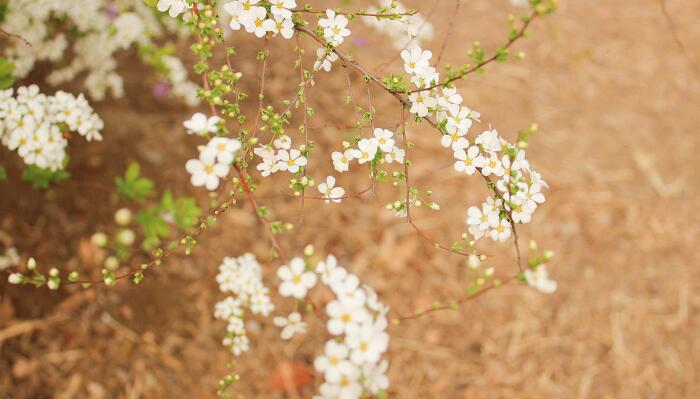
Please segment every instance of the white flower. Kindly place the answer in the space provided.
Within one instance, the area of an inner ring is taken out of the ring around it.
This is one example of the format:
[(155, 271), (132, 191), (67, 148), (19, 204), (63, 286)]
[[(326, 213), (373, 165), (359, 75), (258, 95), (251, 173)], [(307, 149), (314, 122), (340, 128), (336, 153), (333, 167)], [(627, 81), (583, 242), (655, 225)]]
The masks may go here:
[(217, 162), (229, 165), (232, 164), (235, 157), (236, 152), (241, 148), (241, 144), (238, 140), (224, 137), (213, 137), (202, 152), (202, 157), (211, 158), (216, 158)]
[(337, 295), (338, 299), (346, 305), (352, 307), (361, 307), (365, 305), (366, 299), (366, 292), (360, 288), (359, 278), (355, 275), (347, 272), (343, 278), (339, 272), (340, 271), (331, 273), (329, 285), (333, 292)]
[(283, 17), (279, 15), (274, 15), (273, 18), (275, 19), (268, 19), (264, 22), (266, 30), (273, 33), (275, 35), (279, 33), (284, 39), (289, 39), (293, 36), (294, 32), (294, 25), (291, 19)]
[(198, 187), (204, 186), (211, 191), (216, 190), (219, 186), (219, 179), (224, 178), (229, 174), (230, 166), (223, 163), (218, 163), (214, 157), (201, 156), (205, 154), (200, 154), (200, 158), (187, 161), (186, 165), (186, 169), (191, 175), (191, 182), (193, 186)]
[(229, 23), (229, 27), (233, 30), (240, 30), (242, 25), (241, 21), (241, 17), (244, 12), (244, 7), (242, 3), (238, 1), (234, 0), (227, 3), (223, 6), (224, 10), (232, 17)]
[(447, 119), (447, 131), (451, 133), (458, 132), (462, 134), (466, 134), (471, 126), (473, 122), (470, 118), (470, 109), (466, 107), (459, 107), (457, 108), (452, 108), (450, 111), (450, 115)]
[(285, 19), (289, 19), (291, 23), (292, 14), (291, 10), (295, 8), (297, 5), (295, 0), (271, 0), (271, 11), (273, 15), (281, 17)]
[(338, 300), (334, 300), (327, 304), (326, 309), (329, 319), (327, 323), (327, 329), (332, 335), (351, 334), (356, 333), (359, 329), (360, 324), (368, 320), (370, 316), (364, 307), (356, 307), (346, 302), (342, 302)]
[(355, 153), (355, 157), (358, 158), (358, 163), (361, 164), (372, 161), (376, 155), (378, 147), (377, 139), (373, 138), (368, 139), (364, 138), (357, 143), (358, 149)]
[(207, 117), (204, 113), (197, 113), (193, 114), (191, 118), (183, 123), (183, 125), (187, 130), (187, 134), (194, 134), (202, 136), (208, 134), (212, 134), (216, 133), (218, 129), (218, 125), (221, 120), (221, 118), (217, 116)]
[(393, 138), (393, 132), (387, 129), (375, 128), (374, 131), (374, 137), (377, 141), (378, 146), (382, 152), (386, 153), (391, 152), (394, 146), (395, 142)]
[(250, 308), (253, 313), (262, 315), (263, 316), (267, 316), (274, 310), (274, 306), (271, 301), (268, 295), (268, 289), (263, 286), (258, 286), (256, 292), (251, 296), (249, 300), (250, 304)]
[(531, 170), (530, 173), (531, 185), (539, 184), (540, 185), (544, 187), (549, 188), (549, 186), (545, 181), (541, 179), (541, 175), (537, 172)]
[(255, 168), (260, 171), (263, 177), (269, 176), (269, 175), (278, 171), (279, 169), (277, 156), (274, 151), (269, 148), (264, 146), (259, 146), (261, 147), (257, 147), (253, 150), (254, 154), (262, 158), (263, 162), (258, 164)]
[(163, 12), (168, 11), (169, 15), (174, 18), (184, 12), (187, 7), (187, 3), (183, 0), (158, 0), (157, 7), (158, 11)]
[(337, 268), (338, 268), (337, 260), (334, 255), (329, 255), (325, 261), (319, 261), (315, 269), (316, 273), (319, 274), (323, 283), (328, 284), (330, 283), (331, 272)]
[(511, 235), (511, 226), (507, 219), (501, 219), (498, 225), (491, 230), (488, 233), (492, 240), (502, 242), (508, 239)]
[(228, 323), (225, 329), (230, 333), (237, 335), (245, 335), (246, 333), (245, 325), (243, 319), (238, 317), (235, 317), (228, 319)]
[[(262, 38), (268, 32), (269, 24), (264, 22), (267, 20), (267, 10), (263, 7), (255, 6), (243, 14), (240, 19), (241, 23), (249, 33), (254, 33), (257, 37)], [(244, 4), (244, 10), (245, 8), (245, 2)]]
[(287, 150), (281, 149), (277, 154), (277, 165), (280, 170), (287, 171), (291, 173), (295, 173), (299, 171), (299, 169), (307, 164), (307, 160), (306, 157), (302, 156), (300, 151), (296, 149)]
[(349, 354), (349, 350), (347, 346), (334, 340), (326, 341), (324, 354), (316, 358), (314, 362), (314, 368), (319, 372), (324, 374), (326, 380), (333, 383), (338, 382), (342, 379), (343, 374), (350, 373), (356, 368), (348, 359)]
[(365, 379), (365, 386), (371, 393), (376, 395), (382, 390), (386, 390), (389, 386), (389, 380), (386, 374), (388, 367), (388, 362), (384, 360), (375, 365), (371, 363), (363, 365), (362, 373)]
[(297, 312), (293, 312), (286, 317), (275, 317), (272, 322), (277, 326), (282, 328), (281, 334), (281, 338), (285, 340), (289, 340), (296, 334), (302, 334), (306, 333), (307, 327), (306, 323), (302, 319), (301, 315)]
[(358, 332), (347, 336), (346, 341), (347, 346), (352, 350), (351, 359), (355, 364), (360, 365), (367, 363), (377, 363), (383, 353), (388, 349), (389, 337), (387, 333), (381, 330), (376, 328), (374, 324), (370, 322), (362, 325)]
[(487, 130), (482, 133), (475, 139), (475, 143), (480, 144), (485, 151), (492, 152), (497, 152), (501, 150), (501, 140), (496, 130), (492, 129), (493, 130)]
[(278, 137), (273, 141), (273, 146), (278, 149), (284, 149), (289, 150), (291, 147), (292, 141), (290, 137), (286, 135), (282, 135)]
[(344, 41), (344, 37), (349, 36), (351, 32), (346, 27), (348, 23), (348, 19), (342, 15), (337, 15), (332, 9), (326, 9), (326, 18), (322, 18), (318, 21), (318, 25), (323, 28), (323, 37), (334, 47), (336, 47)]
[(469, 232), (473, 235), (475, 240), (477, 240), (486, 234), (490, 228), (498, 227), (499, 221), (498, 213), (492, 212), (482, 212), (482, 209), (472, 205), (468, 210), (467, 224), (469, 225)]
[(240, 317), (243, 315), (242, 302), (230, 296), (215, 304), (215, 309), (214, 316), (219, 319), (227, 320), (236, 317)]
[(540, 204), (545, 203), (545, 197), (543, 193), (541, 193), (541, 183), (533, 183), (528, 186), (522, 188), (523, 193), (527, 202), (527, 207), (533, 210)]
[(245, 352), (249, 351), (249, 340), (246, 334), (240, 336), (236, 336), (228, 340), (224, 339), (224, 345), (231, 347), (232, 353), (236, 356), (238, 356)]
[(489, 157), (484, 164), (481, 171), (484, 176), (488, 176), (492, 174), (499, 177), (504, 175), (505, 171), (502, 164), (495, 153), (491, 153)]
[(524, 271), (524, 276), (528, 285), (538, 290), (543, 293), (547, 294), (551, 294), (555, 292), (557, 288), (557, 282), (553, 280), (549, 279), (548, 271), (547, 270), (546, 265), (540, 265), (533, 269), (528, 269)]
[(512, 160), (508, 155), (504, 155), (501, 162), (504, 168), (505, 175), (511, 176), (513, 172), (523, 170), (523, 169), (528, 170), (529, 168), (529, 162), (525, 158), (525, 150), (519, 150), (516, 155), (516, 157)]
[(442, 92), (442, 96), (438, 96), (438, 104), (441, 108), (446, 110), (453, 114), (459, 111), (459, 106), (463, 101), (462, 96), (458, 93), (456, 88), (443, 87)]
[(391, 163), (395, 161), (399, 163), (403, 163), (404, 161), (405, 154), (405, 150), (394, 146), (391, 151), (386, 153), (385, 155), (385, 159), (387, 163)]
[(479, 148), (475, 146), (470, 146), (466, 152), (462, 149), (455, 151), (454, 156), (457, 160), (454, 165), (455, 170), (459, 172), (464, 172), (470, 175), (474, 174), (477, 168), (481, 168), (485, 165), (486, 161), (479, 153)]
[(337, 151), (333, 152), (331, 156), (335, 170), (339, 172), (349, 171), (349, 163), (354, 157), (357, 151), (353, 149), (348, 149), (341, 153)]
[(279, 291), (282, 296), (287, 297), (291, 296), (298, 299), (301, 299), (305, 297), (309, 289), (315, 285), (318, 277), (311, 271), (305, 271), (305, 263), (303, 259), (295, 256), (290, 262), (289, 266), (285, 265), (280, 266), (277, 272), (278, 277), (282, 280), (282, 282), (279, 287)]
[(321, 68), (327, 72), (330, 72), (332, 67), (332, 63), (338, 60), (338, 56), (335, 52), (331, 51), (327, 51), (326, 48), (317, 48), (317, 59), (314, 64), (313, 69), (318, 72)]
[(343, 399), (359, 399), (362, 394), (362, 386), (359, 382), (360, 373), (358, 369), (353, 367), (343, 371), (340, 379), (337, 383), (325, 382), (320, 387), (320, 393), (324, 398)]
[(339, 203), (341, 202), (344, 195), (346, 191), (341, 187), (335, 187), (335, 178), (332, 176), (327, 176), (326, 181), (318, 185), (318, 190), (325, 198), (324, 202), (328, 203), (332, 202)]
[(404, 67), (407, 73), (412, 74), (418, 74), (422, 73), (425, 68), (429, 66), (429, 61), (432, 56), (432, 52), (428, 50), (423, 50), (416, 46), (408, 50), (404, 50), (400, 52), (401, 57), (404, 61)]
[[(411, 77), (411, 81), (416, 87), (421, 88), (427, 88), (439, 82), (439, 74), (434, 67), (426, 67), (422, 69), (420, 74), (415, 75)], [(435, 100), (437, 105), (437, 98), (436, 100)]]
[(452, 129), (451, 133), (448, 128), (448, 134), (442, 135), (441, 140), (441, 145), (444, 147), (451, 147), (456, 154), (459, 151), (461, 151), (469, 146), (469, 141), (465, 138), (466, 132), (460, 132)]
[(527, 206), (527, 201), (520, 191), (517, 195), (513, 195), (507, 194), (507, 198), (510, 202), (510, 213), (514, 222), (517, 223), (529, 223), (531, 220), (531, 216), (535, 209)]
[(421, 91), (409, 94), (409, 100), (411, 104), (410, 112), (416, 114), (421, 117), (427, 116), (429, 112), (429, 108), (437, 106), (437, 100), (427, 91)]

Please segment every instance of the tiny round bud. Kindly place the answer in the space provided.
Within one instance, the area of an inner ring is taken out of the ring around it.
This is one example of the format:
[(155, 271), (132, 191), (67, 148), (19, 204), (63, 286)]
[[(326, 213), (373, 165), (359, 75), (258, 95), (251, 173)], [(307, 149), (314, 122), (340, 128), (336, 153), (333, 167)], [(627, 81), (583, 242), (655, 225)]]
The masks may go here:
[(312, 256), (314, 253), (314, 246), (311, 244), (309, 244), (305, 246), (304, 251), (304, 255), (308, 257)]
[(130, 210), (127, 208), (121, 208), (115, 213), (114, 217), (115, 221), (118, 225), (125, 226), (131, 223), (132, 218), (132, 214)]
[(554, 252), (551, 250), (545, 250), (543, 254), (543, 258), (547, 261), (553, 258), (554, 256)]
[(538, 247), (536, 241), (534, 240), (530, 240), (529, 243), (529, 249), (532, 251), (537, 251)]
[(119, 263), (118, 259), (114, 256), (111, 256), (106, 259), (104, 264), (106, 268), (112, 271), (116, 271), (119, 267)]
[(126, 246), (130, 246), (134, 243), (135, 239), (135, 233), (130, 229), (124, 229), (119, 231), (116, 238), (119, 243)]
[(27, 267), (30, 270), (35, 270), (37, 266), (37, 264), (36, 260), (32, 257), (28, 258)]
[(474, 254), (470, 254), (468, 257), (467, 264), (469, 268), (474, 269), (478, 268), (480, 265), (481, 261), (478, 255)]
[(22, 282), (23, 278), (22, 274), (18, 273), (11, 273), (8, 278), (8, 282), (11, 284), (19, 284)]
[(52, 277), (57, 277), (59, 275), (59, 271), (56, 267), (50, 269), (49, 274)]
[(93, 234), (91, 238), (91, 243), (97, 247), (103, 247), (107, 244), (108, 240), (107, 235), (101, 232), (96, 232), (98, 233)]

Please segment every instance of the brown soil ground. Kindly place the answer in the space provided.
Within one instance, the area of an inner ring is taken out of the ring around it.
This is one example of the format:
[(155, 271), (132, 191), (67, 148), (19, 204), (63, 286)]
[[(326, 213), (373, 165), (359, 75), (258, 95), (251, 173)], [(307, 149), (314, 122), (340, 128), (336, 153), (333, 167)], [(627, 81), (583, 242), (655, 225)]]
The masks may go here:
[[(697, 250), (700, 239), (699, 192), (700, 112), (700, 3), (687, 0), (666, 0), (676, 34), (688, 51), (683, 54), (657, 0), (607, 2), (564, 1), (558, 14), (534, 24), (531, 37), (515, 46), (528, 54), (523, 62), (490, 66), (487, 75), (472, 76), (460, 85), (466, 104), (476, 109), (508, 139), (534, 120), (541, 126), (528, 152), (531, 163), (551, 185), (547, 203), (535, 214), (534, 221), (520, 231), (524, 246), (531, 237), (558, 254), (549, 267), (560, 288), (552, 297), (515, 284), (495, 290), (453, 311), (435, 313), (391, 329), (391, 398), (700, 398), (700, 261)], [(137, 287), (130, 283), (84, 291), (72, 286), (57, 293), (0, 283), (0, 398), (210, 398), (231, 357), (220, 343), (225, 325), (212, 319), (212, 306), (220, 297), (214, 279), (221, 258), (251, 251), (263, 257), (269, 246), (248, 205), (243, 201), (202, 238), (193, 255), (174, 257)], [(141, 162), (145, 174), (178, 194), (196, 192), (203, 207), (207, 197), (189, 186), (183, 162), (193, 156), (197, 140), (185, 137), (180, 124), (191, 112), (177, 102), (152, 98), (147, 70), (126, 57), (127, 97), (95, 106), (106, 123), (104, 142), (71, 146), (73, 179), (47, 192), (37, 192), (18, 182), (18, 163), (10, 166), (11, 183), (0, 184), (0, 240), (36, 257), (42, 266), (57, 265), (98, 275), (95, 254), (87, 242), (94, 231), (113, 229), (112, 214), (116, 208), (112, 180), (132, 159)], [(302, 225), (280, 239), (286, 251), (298, 253), (311, 241), (321, 253), (331, 252), (378, 291), (386, 303), (402, 314), (462, 295), (469, 277), (462, 257), (436, 250), (421, 240), (404, 220), (392, 217), (382, 206), (399, 195), (387, 186), (366, 197), (335, 206), (307, 202)], [(416, 223), (439, 242), (449, 243), (461, 234), (467, 205), (478, 202), (487, 193), (480, 180), (456, 176), (434, 132), (414, 126), (408, 133), (418, 148), (409, 154), (415, 163), (411, 177), (420, 187), (433, 189), (441, 212), (417, 211)], [(259, 320), (260, 331), (251, 333), (251, 352), (237, 360), (234, 369), (242, 378), (233, 393), (234, 398), (311, 397), (314, 384), (288, 395), (269, 390), (268, 381), (281, 365), (293, 361), (309, 366), (327, 338), (319, 321), (309, 315), (310, 333), (284, 345), (269, 320)], [(462, 3), (443, 62), (464, 61), (468, 43), (479, 39), (488, 51), (504, 41), (507, 1), (475, 0)], [(337, 64), (335, 74), (322, 75), (309, 97), (318, 114), (311, 120), (311, 135), (324, 148), (337, 148), (342, 137), (334, 126), (352, 123), (352, 109), (344, 104), (346, 78)], [(293, 44), (275, 40), (272, 46), (267, 98), (277, 103), (293, 94), (297, 78), (290, 55)], [(356, 23), (353, 36), (366, 40), (346, 45), (364, 65), (378, 66), (389, 60), (387, 42)], [(257, 193), (278, 218), (297, 222), (301, 204), (279, 191), (284, 181), (276, 177)], [(243, 35), (232, 38), (243, 54), (234, 60), (247, 78), (249, 94), (258, 90), (259, 63), (239, 63), (254, 49), (255, 39)], [(373, 89), (374, 105), (382, 111), (377, 122), (392, 126), (400, 120), (399, 108), (385, 95)], [(431, 47), (437, 54), (455, 3), (442, 0), (431, 17), (439, 29)], [(503, 254), (492, 261), (501, 276), (511, 274), (515, 263), (510, 245), (484, 247), (485, 252)], [(363, 190), (366, 178), (359, 173), (341, 178), (340, 183), (350, 191)], [(330, 161), (315, 157), (313, 175), (319, 179), (331, 171)], [(360, 76), (352, 75), (357, 102), (364, 106), (365, 88)], [(266, 263), (265, 279), (273, 283), (276, 263)], [(433, 2), (412, 2), (419, 10), (429, 13)], [(288, 302), (278, 301), (280, 311), (290, 310)], [(402, 67), (395, 61), (385, 72)]]

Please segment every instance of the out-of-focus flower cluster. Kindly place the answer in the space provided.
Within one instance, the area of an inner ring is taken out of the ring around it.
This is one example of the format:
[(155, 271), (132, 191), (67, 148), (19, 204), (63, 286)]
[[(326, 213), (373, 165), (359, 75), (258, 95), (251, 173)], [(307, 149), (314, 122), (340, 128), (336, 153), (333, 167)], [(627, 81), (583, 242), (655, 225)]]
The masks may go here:
[[(324, 375), (324, 382), (320, 387), (320, 395), (314, 397), (320, 399), (359, 399), (365, 391), (375, 394), (388, 388), (389, 382), (386, 373), (389, 363), (381, 358), (388, 348), (389, 336), (386, 331), (388, 324), (386, 316), (389, 309), (379, 301), (375, 292), (370, 287), (361, 285), (359, 278), (340, 265), (334, 255), (329, 255), (325, 260), (318, 262), (313, 269), (300, 257), (293, 258), (288, 265), (281, 265), (277, 273), (281, 281), (279, 291), (282, 296), (303, 300), (320, 279), (334, 294), (336, 298), (326, 305), (326, 313), (328, 317), (326, 324), (327, 331), (334, 337), (326, 342), (323, 354), (317, 357), (314, 362), (315, 370)], [(297, 332), (306, 332), (306, 327), (297, 314), (293, 313), (286, 318), (278, 318), (275, 323), (284, 328), (282, 332), (283, 338), (288, 339)]]
[(227, 321), (227, 337), (222, 341), (224, 345), (230, 347), (232, 352), (237, 356), (249, 350), (249, 340), (244, 319), (244, 311), (247, 307), (254, 314), (267, 316), (275, 309), (269, 298), (269, 291), (262, 282), (261, 267), (254, 255), (248, 253), (237, 258), (225, 257), (219, 268), (219, 272), (216, 279), (222, 292), (232, 294), (215, 305), (215, 317)]
[[(116, 52), (136, 46), (140, 50), (155, 47), (153, 40), (172, 33), (186, 34), (187, 30), (182, 28), (178, 22), (169, 18), (160, 18), (141, 0), (63, 0), (57, 1), (35, 0), (9, 0), (6, 5), (6, 11), (0, 26), (5, 31), (19, 35), (31, 45), (21, 40), (13, 40), (12, 44), (0, 52), (16, 66), (13, 75), (18, 78), (26, 77), (38, 61), (50, 61), (55, 67), (46, 79), (50, 84), (57, 85), (85, 75), (85, 87), (92, 98), (101, 101), (109, 92), (116, 97), (123, 96), (123, 80), (117, 72)], [(196, 91), (197, 86), (187, 80), (186, 70), (178, 58), (163, 54), (158, 60), (161, 71), (167, 78), (174, 94), (182, 97), (190, 104), (197, 104)]]
[[(385, 34), (390, 38), (395, 49), (400, 50), (405, 48), (411, 44), (419, 46), (433, 38), (434, 34), (434, 26), (419, 13), (411, 15), (404, 15), (397, 18), (362, 18), (363, 22), (370, 26), (378, 32)], [(401, 2), (394, 0), (380, 0), (380, 8), (372, 6), (367, 8), (367, 13), (379, 13), (380, 11), (384, 14), (406, 14), (408, 11)]]
[(0, 91), (0, 142), (11, 151), (17, 151), (27, 165), (35, 165), (41, 169), (62, 170), (70, 131), (76, 133), (89, 141), (102, 139), (100, 131), (103, 127), (103, 122), (80, 93), (77, 98), (71, 94), (61, 91), (50, 97), (39, 92), (38, 85), (17, 88), (16, 97), (13, 89)]

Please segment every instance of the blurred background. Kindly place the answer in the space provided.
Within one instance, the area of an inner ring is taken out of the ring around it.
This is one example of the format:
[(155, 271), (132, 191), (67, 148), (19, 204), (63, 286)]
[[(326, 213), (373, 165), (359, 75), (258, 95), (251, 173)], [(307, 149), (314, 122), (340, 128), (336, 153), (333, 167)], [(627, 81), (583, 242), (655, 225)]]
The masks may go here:
[[(489, 123), (510, 141), (532, 121), (540, 125), (527, 150), (531, 164), (551, 186), (532, 223), (519, 230), (523, 247), (531, 238), (557, 254), (548, 266), (560, 289), (550, 297), (517, 283), (496, 289), (452, 311), (437, 312), (390, 329), (391, 398), (700, 398), (700, 262), (699, 169), (700, 134), (700, 2), (689, 0), (650, 0), (606, 2), (562, 0), (558, 13), (533, 23), (530, 36), (513, 47), (527, 54), (522, 62), (490, 65), (484, 75), (473, 75), (458, 84), (467, 106), (482, 112), (482, 124), (471, 129), (477, 133)], [(0, 398), (213, 398), (218, 379), (231, 370), (242, 375), (232, 398), (311, 397), (319, 381), (310, 365), (326, 339), (321, 322), (308, 316), (310, 334), (283, 344), (269, 320), (258, 320), (251, 332), (251, 351), (226, 367), (232, 358), (221, 344), (225, 325), (213, 319), (213, 305), (220, 297), (214, 277), (222, 258), (251, 251), (263, 257), (269, 246), (248, 205), (241, 202), (201, 239), (192, 256), (174, 256), (138, 286), (128, 283), (85, 291), (69, 287), (59, 292), (0, 284)], [(159, 186), (181, 194), (194, 193), (183, 165), (200, 142), (185, 135), (180, 123), (194, 112), (179, 101), (155, 98), (149, 88), (155, 84), (132, 53), (124, 53), (120, 69), (125, 77), (125, 98), (93, 103), (105, 123), (103, 142), (71, 145), (71, 181), (44, 192), (11, 180), (0, 184), (0, 239), (43, 263), (99, 273), (101, 255), (89, 243), (90, 235), (113, 225), (113, 178), (135, 159)], [(280, 240), (289, 253), (299, 253), (308, 242), (321, 254), (331, 253), (377, 291), (384, 302), (401, 314), (462, 296), (469, 278), (464, 259), (426, 245), (403, 219), (396, 218), (382, 207), (400, 195), (390, 187), (334, 207), (312, 202), (302, 210), (298, 201), (279, 191), (287, 186), (280, 176), (260, 184), (259, 200), (280, 218), (296, 222), (303, 211), (303, 223)], [(466, 208), (488, 194), (479, 179), (457, 175), (434, 132), (413, 123), (408, 135), (414, 141), (412, 179), (419, 187), (433, 190), (440, 212), (421, 210), (414, 215), (418, 225), (438, 242), (451, 244), (465, 229)], [(479, 40), (488, 53), (507, 39), (507, 14), (523, 12), (504, 0), (462, 0), (451, 33), (446, 29), (455, 11), (453, 0), (406, 1), (427, 16), (437, 30), (427, 47), (436, 52), (449, 32), (443, 63), (461, 64), (472, 41)], [(338, 63), (333, 73), (322, 75), (307, 95), (316, 112), (310, 133), (324, 151), (337, 147), (345, 136), (335, 127), (352, 123), (352, 108), (344, 104), (346, 79)], [(387, 39), (356, 21), (347, 48), (364, 65), (387, 74), (403, 70)], [(295, 93), (294, 42), (271, 41), (267, 99), (278, 104)], [(259, 90), (259, 63), (252, 61), (259, 43), (249, 34), (229, 38), (241, 54), (233, 60), (250, 94)], [(373, 103), (379, 111), (377, 123), (392, 126), (400, 121), (400, 109), (387, 95), (373, 88)], [(484, 252), (498, 254), (491, 262), (501, 277), (513, 274), (514, 257), (511, 245), (483, 245)], [(351, 193), (366, 188), (366, 178), (360, 173), (341, 177), (339, 183)], [(333, 170), (329, 160), (318, 156), (310, 161), (318, 181)], [(286, 372), (299, 382), (298, 391), (284, 393), (278, 379)], [(362, 77), (349, 72), (357, 99), (366, 95)], [(40, 70), (20, 83), (36, 83), (51, 93)], [(264, 263), (266, 281), (275, 282), (276, 262)], [(311, 63), (316, 45), (303, 39)], [(209, 200), (199, 192), (202, 207)], [(180, 52), (189, 57), (185, 41)]]

